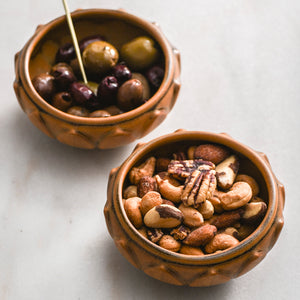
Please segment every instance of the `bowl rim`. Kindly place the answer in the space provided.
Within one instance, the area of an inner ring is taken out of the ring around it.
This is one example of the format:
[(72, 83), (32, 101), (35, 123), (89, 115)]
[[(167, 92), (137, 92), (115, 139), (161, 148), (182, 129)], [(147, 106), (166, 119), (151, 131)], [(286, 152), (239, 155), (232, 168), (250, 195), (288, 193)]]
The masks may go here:
[[(136, 243), (149, 252), (155, 255), (160, 255), (166, 260), (184, 264), (201, 265), (214, 264), (230, 260), (247, 252), (257, 244), (266, 235), (273, 223), (276, 216), (278, 205), (278, 189), (276, 179), (269, 163), (261, 156), (260, 152), (254, 150), (224, 133), (217, 133), (202, 131), (189, 131), (181, 130), (176, 132), (158, 137), (140, 146), (137, 146), (131, 154), (117, 170), (113, 186), (112, 195), (116, 214), (123, 229), (130, 237)], [(198, 140), (210, 142), (223, 145), (241, 154), (250, 160), (260, 172), (266, 184), (269, 199), (267, 212), (264, 218), (254, 232), (236, 246), (215, 254), (207, 254), (203, 256), (196, 256), (177, 253), (167, 250), (153, 243), (141, 235), (136, 228), (132, 225), (127, 216), (122, 201), (122, 191), (123, 183), (130, 169), (143, 157), (157, 148), (169, 143), (178, 142), (181, 140)]]
[[(65, 22), (66, 17), (63, 15), (50, 21), (47, 24), (38, 26), (36, 33), (32, 36), (24, 47), (21, 53), (22, 57), (19, 61), (20, 78), (24, 86), (24, 90), (28, 97), (43, 111), (61, 120), (67, 121), (72, 124), (76, 124), (88, 126), (107, 126), (119, 124), (133, 119), (148, 112), (151, 108), (156, 106), (163, 98), (167, 93), (173, 81), (174, 67), (174, 56), (173, 52), (175, 48), (171, 45), (157, 25), (134, 15), (121, 10), (103, 9), (94, 8), (92, 9), (80, 9), (76, 10), (71, 13), (73, 20), (79, 20), (87, 17), (92, 18), (96, 16), (105, 16), (105, 18), (115, 18), (121, 21), (124, 21), (143, 30), (156, 40), (162, 50), (165, 60), (165, 74), (161, 85), (154, 95), (144, 104), (132, 110), (121, 114), (103, 118), (103, 117), (92, 118), (75, 116), (62, 111), (56, 108), (50, 104), (39, 95), (33, 86), (29, 72), (29, 61), (37, 45), (42, 39), (44, 35)], [(28, 90), (32, 92), (30, 96)]]

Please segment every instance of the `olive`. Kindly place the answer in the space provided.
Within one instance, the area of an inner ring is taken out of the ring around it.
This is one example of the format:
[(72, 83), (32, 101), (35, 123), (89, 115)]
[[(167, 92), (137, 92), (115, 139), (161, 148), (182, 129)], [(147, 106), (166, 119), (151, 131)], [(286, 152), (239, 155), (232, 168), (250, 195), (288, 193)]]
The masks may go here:
[(111, 116), (111, 114), (105, 110), (97, 110), (95, 111), (91, 113), (90, 113), (89, 117), (94, 117), (92, 118), (99, 117), (107, 117)]
[(86, 108), (79, 106), (74, 106), (70, 107), (67, 111), (67, 113), (77, 116), (83, 117), (87, 117), (89, 116), (89, 112)]
[(158, 89), (160, 86), (164, 77), (164, 69), (159, 66), (153, 66), (146, 72), (146, 76), (150, 84), (154, 89)]
[(144, 76), (140, 73), (132, 73), (132, 79), (137, 79), (142, 83), (143, 87), (143, 100), (148, 100), (150, 97), (151, 96), (149, 83), (148, 82), (145, 76)]
[(57, 63), (60, 62), (64, 62), (68, 63), (76, 56), (75, 49), (72, 43), (66, 43), (58, 49), (55, 60)]
[(76, 77), (81, 78), (82, 78), (82, 76), (78, 60), (79, 59), (75, 58), (71, 60), (69, 64), (72, 69), (74, 74), (75, 74)]
[(93, 102), (95, 100), (96, 102), (96, 97), (92, 90), (86, 85), (83, 83), (77, 82), (73, 82), (70, 86), (70, 94), (71, 94), (73, 99), (77, 104), (82, 105), (87, 104), (85, 103), (89, 101)]
[(53, 76), (47, 73), (43, 73), (39, 75), (38, 75), (33, 78), (32, 83), (34, 87), (40, 96), (46, 100), (49, 101), (54, 93), (55, 93), (56, 88), (55, 87), (55, 80)]
[(107, 105), (114, 104), (118, 89), (119, 86), (116, 77), (112, 76), (107, 76), (100, 82), (97, 93), (97, 97), (102, 101), (104, 105)]
[(155, 43), (152, 39), (148, 37), (142, 36), (143, 37), (138, 37), (127, 43), (122, 46), (121, 51), (121, 57), (125, 60), (129, 67), (135, 70), (139, 70), (144, 69), (149, 67), (158, 59), (159, 53), (158, 49), (155, 48)]
[(50, 74), (55, 78), (55, 82), (59, 89), (62, 90), (67, 90), (69, 86), (72, 82), (76, 81), (76, 78), (71, 67), (68, 64), (64, 63), (58, 63), (52, 67)]
[(113, 76), (115, 76), (118, 81), (119, 84), (121, 84), (126, 81), (132, 78), (132, 74), (128, 67), (124, 64), (122, 63), (120, 64), (119, 64), (114, 67), (113, 66), (112, 72)]
[(83, 61), (85, 66), (89, 72), (100, 74), (102, 75), (109, 71), (111, 68), (115, 66), (118, 60), (119, 56), (117, 49), (112, 45), (104, 41), (96, 41), (88, 45), (83, 52)]
[(93, 35), (86, 37), (79, 41), (79, 46), (81, 53), (82, 53), (87, 46), (93, 42), (98, 41), (103, 41), (105, 40), (104, 37), (98, 34), (94, 35)]
[[(92, 90), (95, 95), (97, 95), (97, 92), (99, 84), (97, 82), (89, 81), (88, 81), (86, 85)], [(81, 81), (79, 81), (82, 83), (85, 83)]]
[(51, 102), (52, 105), (58, 109), (63, 110), (61, 111), (66, 111), (70, 106), (71, 108), (72, 102), (72, 98), (70, 94), (71, 93), (65, 92), (61, 92), (56, 94), (55, 94)]
[(135, 108), (144, 103), (143, 98), (143, 86), (141, 82), (136, 79), (132, 79), (127, 81), (119, 88), (117, 96), (117, 104), (120, 108), (121, 109), (125, 111), (128, 111)]

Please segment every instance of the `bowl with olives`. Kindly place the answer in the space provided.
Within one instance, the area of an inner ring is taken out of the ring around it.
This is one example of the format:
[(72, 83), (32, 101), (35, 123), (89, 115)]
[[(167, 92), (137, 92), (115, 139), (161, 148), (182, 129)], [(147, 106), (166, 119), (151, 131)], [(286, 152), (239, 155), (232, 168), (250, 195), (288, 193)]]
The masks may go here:
[(15, 74), (14, 89), (20, 105), (33, 124), (47, 135), (67, 145), (87, 149), (102, 149), (113, 148), (128, 144), (148, 134), (162, 122), (175, 104), (180, 87), (180, 53), (168, 41), (156, 23), (149, 22), (121, 10), (87, 9), (73, 12), (72, 17), (78, 41), (87, 81), (82, 76), (65, 16), (61, 16), (44, 25), (39, 25), (34, 34), (15, 57)]

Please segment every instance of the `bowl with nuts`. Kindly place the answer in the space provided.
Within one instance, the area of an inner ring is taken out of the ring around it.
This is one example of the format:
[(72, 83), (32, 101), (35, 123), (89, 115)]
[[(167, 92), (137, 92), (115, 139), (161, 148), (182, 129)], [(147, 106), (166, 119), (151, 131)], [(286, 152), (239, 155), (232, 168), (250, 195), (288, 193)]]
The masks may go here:
[(88, 9), (73, 11), (72, 16), (87, 80), (82, 75), (65, 16), (61, 16), (45, 25), (39, 25), (34, 34), (15, 57), (15, 66), (16, 78), (14, 84), (15, 93), (22, 108), (33, 124), (50, 137), (71, 146), (88, 149), (106, 149), (125, 145), (148, 134), (162, 122), (175, 104), (180, 87), (180, 54), (167, 40), (157, 24), (149, 22), (121, 10)]
[(208, 286), (220, 284), (244, 274), (257, 265), (271, 249), (277, 240), (284, 222), (282, 213), (285, 199), (284, 187), (274, 175), (266, 155), (250, 148), (227, 135), (207, 132), (178, 130), (178, 131), (158, 138), (144, 144), (138, 144), (133, 152), (121, 166), (111, 171), (108, 185), (107, 200), (104, 210), (108, 229), (118, 249), (130, 263), (148, 275), (164, 282), (176, 285), (199, 286)]

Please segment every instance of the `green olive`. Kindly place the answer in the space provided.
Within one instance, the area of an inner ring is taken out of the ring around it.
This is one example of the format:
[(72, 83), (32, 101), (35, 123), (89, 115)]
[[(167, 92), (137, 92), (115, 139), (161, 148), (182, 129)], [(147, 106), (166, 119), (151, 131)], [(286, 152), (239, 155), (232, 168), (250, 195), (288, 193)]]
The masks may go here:
[(139, 70), (144, 69), (149, 67), (158, 59), (159, 53), (158, 49), (155, 48), (155, 42), (149, 37), (142, 36), (136, 38), (129, 42), (123, 45), (121, 49), (121, 57), (125, 60), (129, 67), (135, 70)]
[(117, 49), (112, 45), (104, 41), (97, 41), (88, 45), (83, 52), (83, 62), (88, 71), (93, 73), (100, 74), (104, 74), (110, 70), (111, 68), (115, 66), (119, 59), (119, 55)]

